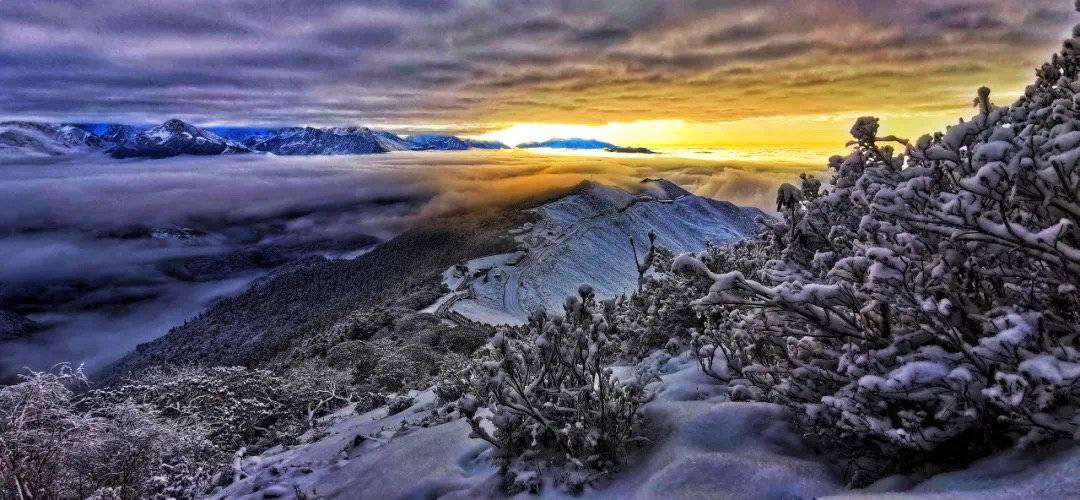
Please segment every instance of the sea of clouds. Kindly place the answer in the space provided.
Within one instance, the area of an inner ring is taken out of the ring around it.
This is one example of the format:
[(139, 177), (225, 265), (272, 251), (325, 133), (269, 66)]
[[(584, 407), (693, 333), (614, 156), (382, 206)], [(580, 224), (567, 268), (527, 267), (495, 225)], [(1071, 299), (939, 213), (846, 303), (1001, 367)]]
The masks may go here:
[(413, 152), (363, 156), (285, 157), (250, 155), (119, 161), (100, 157), (3, 161), (0, 171), (0, 308), (29, 316), (46, 327), (28, 340), (0, 345), (0, 378), (26, 367), (40, 369), (65, 360), (98, 368), (198, 313), (212, 300), (240, 292), (253, 280), (285, 261), (312, 255), (350, 259), (375, 242), (390, 239), (421, 217), (445, 216), (486, 207), (511, 205), (525, 199), (551, 196), (586, 179), (631, 189), (644, 177), (665, 177), (700, 195), (768, 209), (778, 185), (815, 166), (792, 163), (719, 162), (669, 157), (547, 155), (524, 151), (464, 152)]

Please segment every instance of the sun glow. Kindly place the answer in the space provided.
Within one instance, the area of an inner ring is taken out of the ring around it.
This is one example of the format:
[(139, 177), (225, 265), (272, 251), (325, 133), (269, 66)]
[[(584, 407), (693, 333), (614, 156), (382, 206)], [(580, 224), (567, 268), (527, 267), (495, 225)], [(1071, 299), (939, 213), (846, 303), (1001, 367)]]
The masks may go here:
[(880, 116), (883, 132), (914, 139), (920, 135), (941, 130), (969, 111), (962, 105), (953, 110), (919, 112), (883, 113), (870, 111), (812, 115), (776, 116), (725, 121), (698, 122), (677, 119), (612, 122), (597, 125), (556, 123), (515, 123), (475, 137), (479, 139), (500, 141), (512, 147), (525, 142), (542, 141), (553, 138), (582, 138), (595, 139), (623, 146), (658, 148), (700, 148), (757, 149), (772, 147), (790, 147), (835, 150), (848, 140), (848, 130), (857, 117), (867, 115)]

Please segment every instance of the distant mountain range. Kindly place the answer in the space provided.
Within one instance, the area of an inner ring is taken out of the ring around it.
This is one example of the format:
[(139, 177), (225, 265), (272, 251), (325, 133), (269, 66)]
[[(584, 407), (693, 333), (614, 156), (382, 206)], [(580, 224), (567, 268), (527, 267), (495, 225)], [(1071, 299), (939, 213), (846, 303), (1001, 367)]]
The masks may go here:
[(529, 149), (538, 148), (580, 149), (600, 149), (619, 148), (614, 144), (593, 139), (572, 138), (566, 139), (557, 138), (539, 142), (529, 142), (518, 144), (517, 148)]
[[(197, 127), (177, 119), (171, 119), (157, 126), (147, 127), (120, 124), (94, 123), (59, 124), (16, 121), (0, 122), (0, 156), (59, 156), (72, 154), (103, 153), (116, 158), (163, 158), (181, 155), (217, 155), (221, 154), (270, 153), (277, 155), (343, 155), (384, 153), (396, 151), (452, 151), (474, 149), (511, 149), (499, 141), (480, 141), (450, 135), (426, 134), (400, 136), (391, 132), (363, 127), (340, 127), (324, 128), (302, 127), (269, 128), (253, 127)], [(518, 144), (518, 148), (600, 149), (620, 153), (654, 153), (646, 148), (623, 147), (592, 139), (570, 138)]]
[(0, 157), (4, 156), (19, 155), (30, 153), (37, 156), (54, 156), (88, 152), (101, 149), (105, 143), (101, 138), (76, 126), (41, 123), (23, 122), (2, 122), (0, 126)]

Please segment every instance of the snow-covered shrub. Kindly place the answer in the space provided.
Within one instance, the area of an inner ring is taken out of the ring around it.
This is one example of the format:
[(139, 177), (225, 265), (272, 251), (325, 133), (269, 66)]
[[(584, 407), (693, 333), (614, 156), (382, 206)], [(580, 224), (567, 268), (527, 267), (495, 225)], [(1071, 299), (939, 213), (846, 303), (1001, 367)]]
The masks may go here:
[(193, 498), (209, 484), (213, 473), (219, 469), (225, 455), (215, 448), (206, 437), (206, 429), (196, 425), (184, 424), (161, 416), (159, 412), (148, 406), (124, 402), (89, 411), (86, 415), (91, 425), (83, 429), (78, 436), (78, 441), (68, 453), (62, 466), (70, 474), (75, 491), (82, 497), (105, 493), (120, 498)]
[(439, 381), (434, 385), (433, 390), (439, 401), (443, 403), (454, 403), (467, 393), (469, 389), (469, 383), (467, 369), (459, 373), (455, 373)]
[(497, 456), (507, 462), (518, 460), (546, 460), (604, 472), (616, 465), (634, 439), (634, 428), (640, 393), (640, 387), (619, 383), (606, 365), (613, 356), (615, 345), (607, 338), (612, 324), (602, 305), (596, 302), (590, 287), (582, 286), (577, 297), (569, 297), (564, 305), (565, 317), (551, 317), (541, 312), (532, 314), (526, 326), (500, 329), (489, 343), (483, 362), (474, 368), (472, 375), (473, 391), (458, 401), (458, 407), (471, 425), (475, 436), (491, 442), (497, 449)]
[(352, 314), (333, 327), (336, 330), (340, 330), (346, 338), (353, 340), (367, 340), (377, 336), (384, 336), (391, 332), (394, 326), (394, 314), (385, 308), (380, 307), (362, 311)]
[(290, 385), (287, 380), (268, 371), (238, 367), (166, 367), (152, 370), (123, 384), (92, 391), (82, 399), (81, 404), (88, 407), (99, 407), (115, 403), (130, 402), (151, 407), (167, 418), (184, 423), (205, 426), (209, 437), (222, 451), (230, 453), (242, 447), (247, 447), (249, 451), (291, 441), (307, 428), (310, 402), (319, 398), (319, 394), (299, 384)]
[(457, 366), (463, 361), (460, 355), (438, 351), (428, 344), (412, 342), (398, 342), (387, 338), (367, 342), (362, 357), (358, 358), (353, 373), (353, 381), (359, 392), (394, 392), (405, 389), (426, 387), (449, 368)]
[(306, 420), (308, 428), (315, 428), (317, 424), (317, 418), (353, 401), (353, 388), (350, 378), (347, 373), (330, 368), (315, 359), (309, 359), (290, 367), (283, 376), (285, 387), (285, 392), (303, 406), (306, 413)]
[(402, 412), (409, 408), (414, 404), (415, 400), (413, 397), (405, 396), (399, 396), (390, 400), (387, 404), (387, 411), (388, 415), (394, 415)]
[(0, 389), (0, 486), (4, 490), (3, 498), (193, 498), (207, 485), (214, 470), (221, 460), (221, 454), (206, 438), (206, 429), (196, 425), (184, 425), (164, 417), (154, 408), (125, 401), (87, 407), (72, 390), (88, 383), (80, 370), (61, 365), (55, 372), (31, 372), (19, 383)]
[[(683, 255), (674, 265), (707, 276), (714, 283), (697, 305), (722, 312), (696, 342), (705, 367), (724, 377), (741, 380), (797, 410), (811, 439), (845, 459), (851, 480), (859, 485), (891, 471), (960, 464), (1000, 447), (1080, 436), (1080, 235), (1080, 96), (1078, 38), (1039, 70), (1037, 82), (1012, 106), (994, 106), (988, 89), (979, 89), (976, 117), (911, 143), (892, 137), (879, 137), (877, 118), (860, 118), (852, 129), (852, 154), (831, 158), (832, 181), (813, 197), (806, 186), (781, 196), (783, 221), (765, 232), (778, 254), (757, 273)], [(717, 350), (724, 359), (723, 370), (716, 369)], [(887, 142), (904, 145), (900, 155)]]
[[(690, 302), (699, 295), (701, 290), (695, 290), (695, 283), (704, 281), (661, 271), (644, 276), (640, 291), (628, 296), (603, 301), (599, 304), (603, 314), (609, 321), (608, 337), (618, 345), (613, 350), (616, 356), (626, 356), (637, 359), (647, 355), (654, 350), (663, 348), (674, 340), (681, 343), (698, 322)], [(657, 270), (668, 270), (673, 257), (670, 251), (662, 247), (654, 246), (651, 251), (651, 261)]]
[(33, 372), (24, 376), (21, 383), (0, 388), (0, 482), (0, 486), (17, 498), (59, 497), (66, 493), (67, 479), (57, 472), (63, 471), (64, 452), (78, 445), (78, 434), (90, 425), (86, 417), (73, 410), (73, 387), (87, 383), (81, 370), (62, 365), (54, 372)]

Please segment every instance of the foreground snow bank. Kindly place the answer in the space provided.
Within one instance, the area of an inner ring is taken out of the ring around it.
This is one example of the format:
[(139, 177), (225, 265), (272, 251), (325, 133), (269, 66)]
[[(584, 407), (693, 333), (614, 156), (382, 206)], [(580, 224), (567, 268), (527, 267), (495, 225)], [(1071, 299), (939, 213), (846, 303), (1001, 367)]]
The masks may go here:
[[(673, 357), (658, 351), (636, 367), (614, 367), (619, 378), (648, 367), (659, 377), (650, 387), (656, 396), (642, 407), (644, 435), (650, 442), (636, 453), (621, 472), (586, 491), (580, 498), (624, 499), (735, 498), (982, 498), (1069, 498), (1080, 490), (1080, 448), (1068, 449), (1046, 457), (1029, 454), (1005, 454), (992, 457), (965, 470), (935, 476), (915, 486), (910, 478), (892, 477), (864, 490), (848, 491), (823, 459), (807, 448), (781, 406), (767, 403), (726, 401), (721, 384), (702, 374), (685, 355)], [(307, 444), (243, 460), (238, 466), (238, 480), (210, 498), (297, 498), (299, 494), (327, 499), (498, 498), (501, 474), (490, 462), (490, 446), (482, 440), (469, 438), (469, 428), (462, 419), (434, 419), (435, 399), (431, 391), (415, 393), (412, 407), (391, 416), (385, 407), (357, 416), (347, 408), (329, 418), (326, 430)], [(551, 486), (544, 488), (539, 498), (576, 498)]]
[(883, 479), (876, 487), (872, 486), (863, 492), (838, 495), (827, 498), (840, 499), (885, 498), (896, 499), (937, 498), (982, 500), (1001, 499), (1059, 499), (1076, 498), (1080, 493), (1080, 447), (1072, 447), (1067, 449), (1045, 454), (1022, 452), (1003, 453), (976, 463), (965, 469), (934, 476), (902, 493), (882, 493), (896, 486), (911, 484), (906, 478), (896, 477)]
[(215, 494), (210, 498), (296, 498), (298, 492), (312, 497), (349, 499), (362, 498), (433, 498), (472, 488), (495, 472), (483, 455), (489, 446), (483, 441), (468, 438), (468, 425), (460, 419), (428, 427), (412, 427), (429, 415), (434, 396), (429, 390), (415, 395), (415, 405), (398, 414), (388, 416), (386, 406), (361, 415), (351, 414), (348, 408), (331, 417), (331, 422), (325, 433), (310, 443), (287, 450), (271, 450), (266, 456), (246, 458), (239, 466), (240, 480)]
[(802, 445), (801, 439), (787, 424), (783, 408), (768, 403), (754, 403), (699, 401), (672, 402), (658, 401), (644, 407), (650, 435), (657, 446), (644, 452), (640, 462), (621, 473), (607, 487), (595, 493), (598, 498), (778, 498), (813, 497), (842, 490), (842, 486), (822, 463)]
[[(646, 361), (659, 366), (662, 380), (653, 384), (657, 397), (643, 407), (645, 432), (651, 443), (636, 454), (630, 467), (585, 493), (585, 497), (604, 498), (735, 498), (794, 495), (811, 496), (841, 491), (842, 487), (822, 463), (804, 447), (798, 435), (790, 428), (782, 408), (772, 404), (723, 402), (718, 395), (719, 386), (699, 373), (687, 359), (661, 356)], [(388, 415), (385, 407), (360, 416), (343, 411), (332, 417), (326, 432), (309, 444), (243, 460), (238, 481), (217, 493), (212, 498), (293, 498), (299, 493), (326, 498), (469, 498), (498, 496), (499, 473), (489, 462), (489, 445), (483, 440), (468, 438), (469, 428), (461, 418), (423, 427), (421, 421), (431, 416), (434, 398), (430, 391), (416, 394), (414, 406), (396, 415)], [(549, 487), (540, 495), (545, 498), (570, 498), (568, 493)]]

